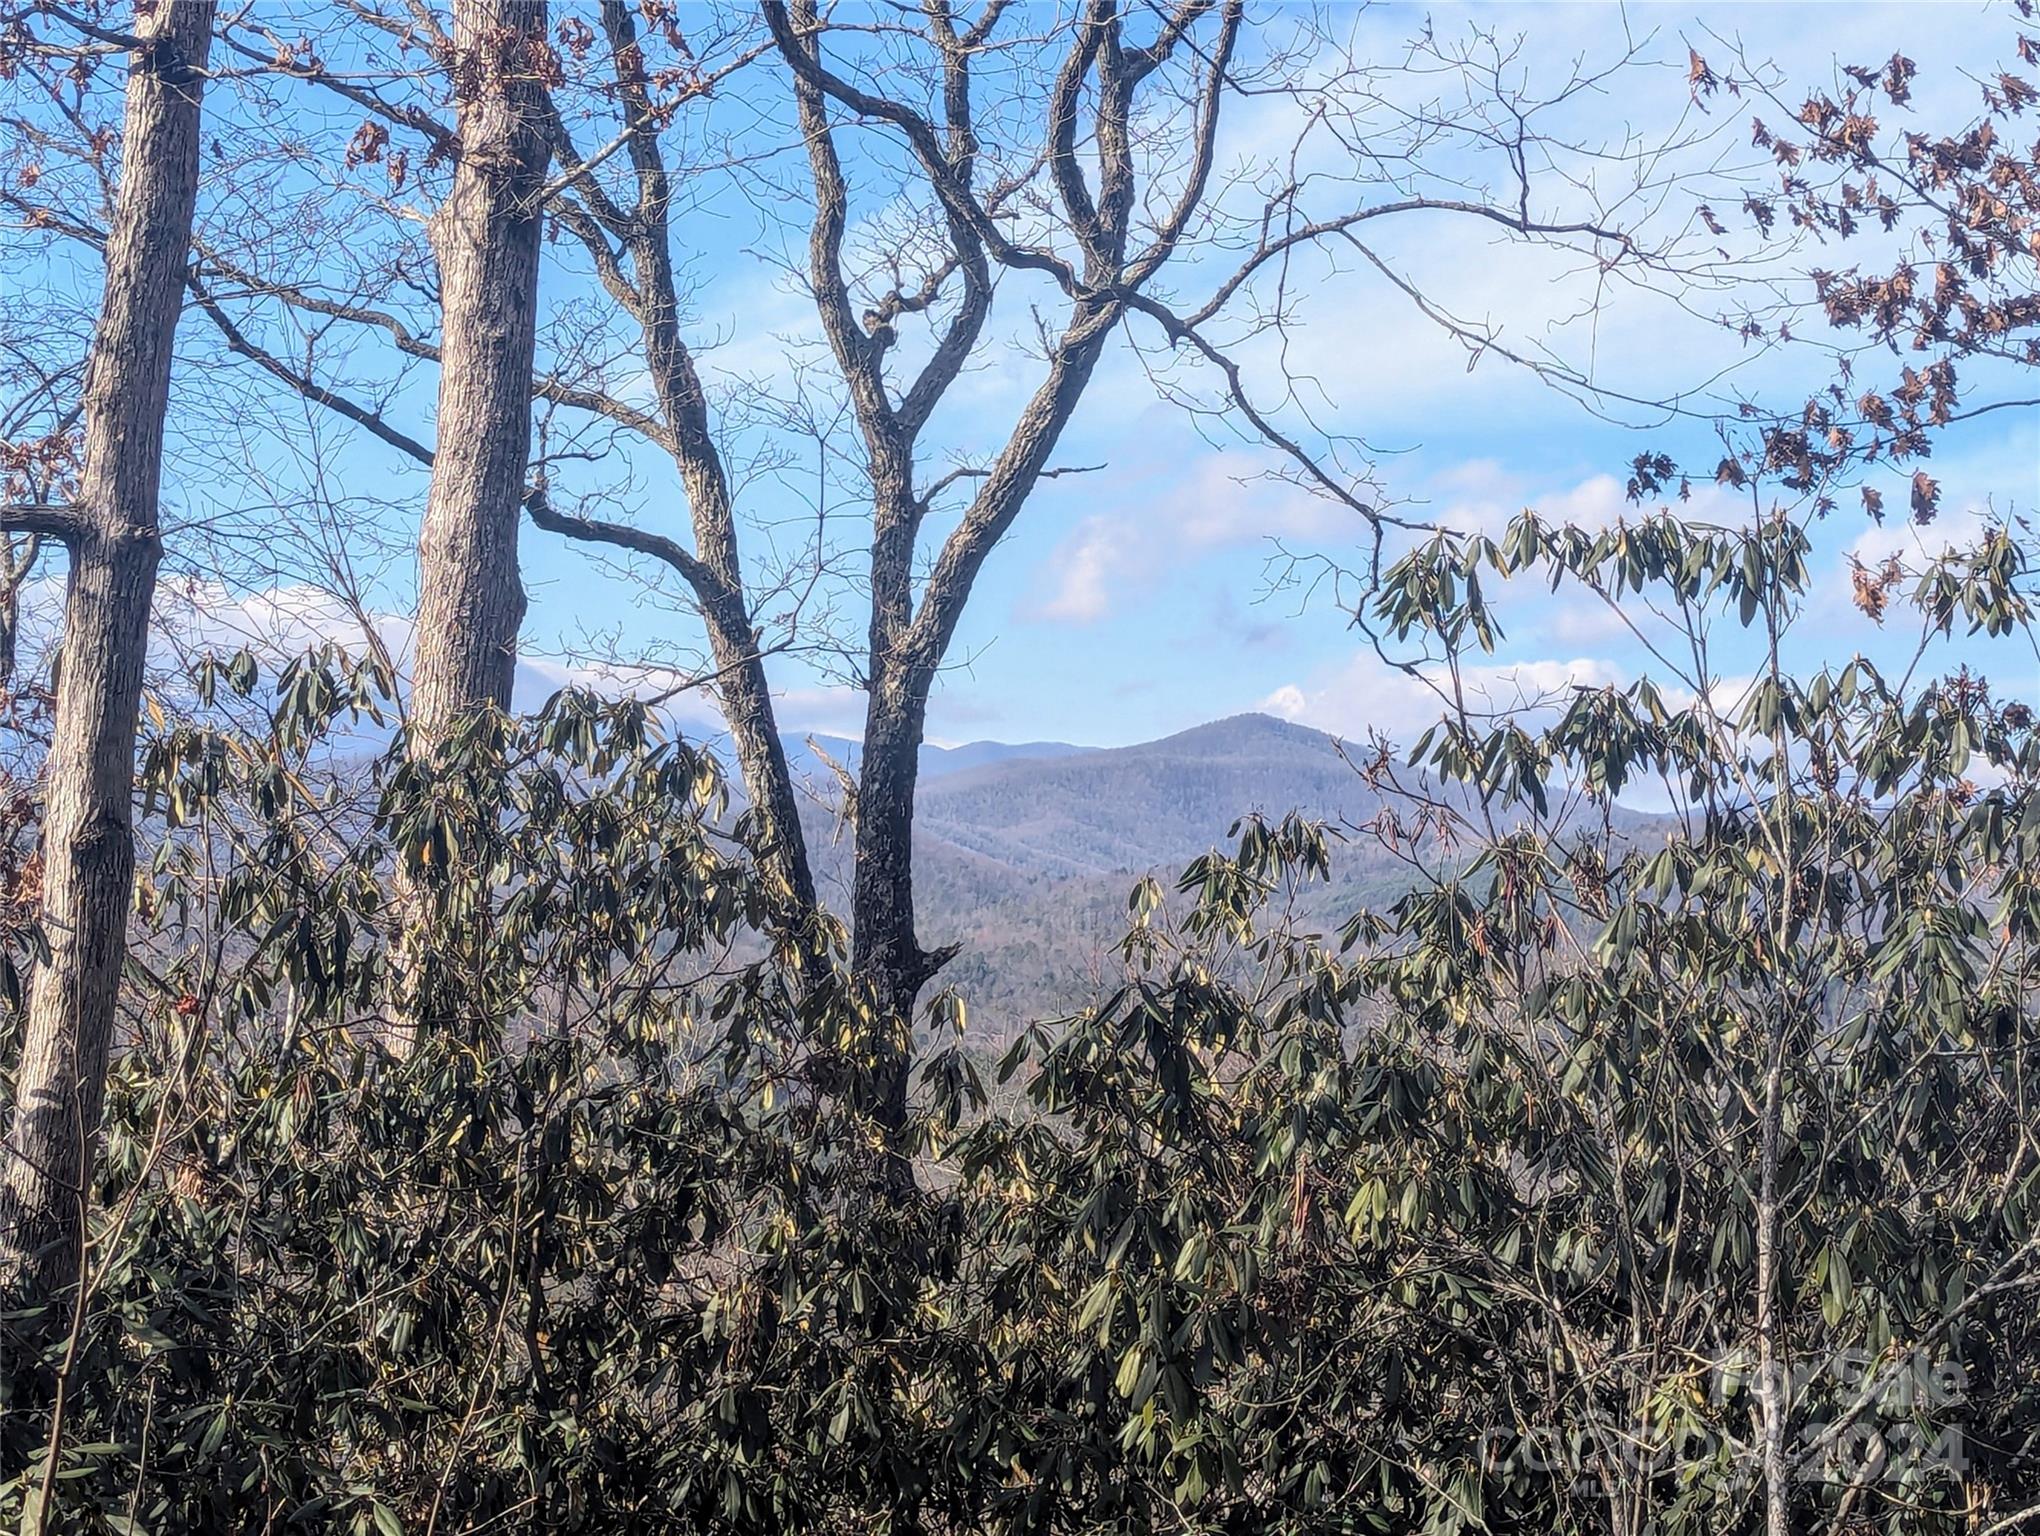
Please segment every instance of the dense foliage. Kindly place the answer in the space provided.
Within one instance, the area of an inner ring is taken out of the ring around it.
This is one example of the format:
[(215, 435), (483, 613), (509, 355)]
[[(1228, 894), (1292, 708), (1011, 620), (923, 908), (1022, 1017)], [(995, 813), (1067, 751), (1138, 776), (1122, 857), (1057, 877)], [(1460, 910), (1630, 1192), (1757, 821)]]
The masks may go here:
[[(963, 1002), (939, 999), (916, 1050), (919, 1199), (890, 1198), (868, 1076), (891, 1051), (850, 989), (795, 990), (712, 759), (662, 737), (642, 708), (565, 694), (528, 720), (482, 716), (431, 760), (359, 752), (388, 679), (325, 654), (263, 683), (246, 660), (205, 669), (185, 712), (155, 722), (143, 783), (156, 824), (83, 1296), (19, 1297), (8, 1318), (5, 1517), (38, 1530), (348, 1530), (1711, 1531), (1755, 1528), (1779, 1476), (1795, 1529), (1983, 1530), (2040, 1500), (2036, 1074), (2040, 1069), (2040, 745), (2031, 708), (1966, 673), (1910, 686), (1866, 663), (1793, 680), (1776, 645), (1809, 604), (1803, 534), (1787, 520), (1713, 531), (1662, 514), (1597, 534), (1520, 519), (1501, 540), (1438, 538), (1385, 573), (1368, 623), (1439, 647), (1447, 715), (1410, 761), (1365, 764), (1385, 809), (1355, 836), (1406, 863), (1405, 894), (1327, 934), (1297, 916), (1342, 850), (1322, 825), (1245, 821), (1232, 848), (1133, 894), (1123, 984), (1074, 1019), (1038, 1024), (993, 1068), (969, 1052)], [(1451, 681), (1499, 625), (1487, 593), (1531, 578), (1636, 612), (1682, 613), (1695, 648), (1715, 618), (1766, 639), (1769, 667), (1745, 687), (1583, 689), (1554, 709), (1482, 717)], [(2029, 643), (2032, 544), (2014, 527), (1886, 587), (1882, 612)], [(382, 1010), (395, 870), (425, 902), (420, 1038), (394, 1038)], [(1671, 808), (1647, 822), (1613, 809), (1653, 783)]]

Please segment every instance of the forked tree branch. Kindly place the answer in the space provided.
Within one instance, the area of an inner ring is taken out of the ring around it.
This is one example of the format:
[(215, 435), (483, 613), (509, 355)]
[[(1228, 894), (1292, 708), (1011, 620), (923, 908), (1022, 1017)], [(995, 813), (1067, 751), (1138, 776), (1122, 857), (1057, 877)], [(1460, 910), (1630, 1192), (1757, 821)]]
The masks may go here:
[(229, 351), (248, 359), (310, 401), (362, 427), (376, 438), (428, 467), (434, 462), (433, 450), (390, 424), (381, 413), (362, 405), (317, 382), (311, 375), (286, 365), (276, 355), (254, 343), (224, 311), (194, 270), (187, 277), (187, 285), (202, 313), (211, 319), (226, 341)]
[(1069, 293), (1081, 288), (1075, 272), (1066, 261), (1043, 249), (1016, 245), (1004, 236), (987, 210), (957, 176), (929, 120), (898, 102), (867, 92), (828, 70), (809, 55), (804, 34), (793, 26), (783, 0), (762, 0), (761, 8), (783, 57), (795, 73), (813, 82), (833, 98), (862, 115), (894, 125), (905, 135), (945, 211), (967, 226), (1002, 265), (1045, 272)]

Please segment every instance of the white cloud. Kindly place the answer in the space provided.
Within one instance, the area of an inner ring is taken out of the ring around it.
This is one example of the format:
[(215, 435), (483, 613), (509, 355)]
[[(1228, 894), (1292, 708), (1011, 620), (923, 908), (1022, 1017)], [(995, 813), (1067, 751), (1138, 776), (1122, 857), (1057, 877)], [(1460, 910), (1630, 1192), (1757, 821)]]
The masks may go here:
[[(2030, 422), (2001, 439), (1957, 455), (1939, 456), (1925, 468), (1943, 485), (1940, 510), (1932, 523), (1921, 525), (1910, 520), (1908, 469), (1898, 468), (1876, 483), (1885, 496), (1885, 521), (1862, 520), (1854, 537), (1835, 555), (1814, 593), (1813, 609), (1824, 625), (1844, 624), (1868, 645), (1877, 628), (1854, 607), (1853, 561), (1873, 571), (1895, 556), (1906, 570), (1915, 571), (1950, 552), (1974, 549), (1988, 530), (2001, 525), (2030, 542), (2031, 530), (2022, 532), (2016, 518), (2029, 517), (2040, 496), (2040, 436)], [(1843, 506), (1854, 514), (1853, 496)]]
[(408, 654), (413, 621), (391, 612), (360, 611), (330, 591), (307, 584), (290, 584), (238, 593), (213, 580), (168, 578), (159, 586), (154, 616), (160, 637), (174, 654), (192, 656), (206, 652), (223, 653), (245, 648), (265, 662), (280, 662), (329, 643), (358, 655), (379, 643), (399, 662)]
[(1349, 508), (1287, 480), (1271, 477), (1267, 458), (1242, 451), (1218, 451), (1199, 458), (1182, 482), (1168, 493), (1162, 523), (1193, 548), (1205, 549), (1272, 538), (1318, 540), (1359, 536), (1361, 519)]
[[(310, 584), (290, 584), (239, 592), (220, 583), (192, 577), (168, 577), (158, 585), (150, 658), (152, 671), (170, 689), (200, 657), (248, 651), (271, 677), (288, 661), (329, 644), (359, 659), (379, 643), (406, 683), (415, 622), (409, 616), (381, 610), (362, 611), (331, 592)], [(674, 727), (691, 735), (720, 734), (725, 724), (711, 692), (689, 674), (665, 666), (567, 661), (526, 650), (518, 657), (512, 699), (518, 709), (535, 709), (561, 688), (583, 688), (608, 696), (658, 700), (658, 712)], [(56, 639), (61, 629), (63, 580), (48, 576), (32, 584), (22, 593), (24, 649), (32, 654)], [(783, 695), (797, 711), (808, 702), (800, 689)]]
[[(1411, 509), (1412, 520), (1436, 523), (1456, 531), (1497, 537), (1527, 508), (1549, 525), (1568, 525), (1597, 533), (1624, 520), (1635, 522), (1657, 510), (1660, 501), (1634, 502), (1628, 498), (1625, 482), (1609, 472), (1593, 474), (1570, 485), (1534, 489), (1523, 477), (1509, 472), (1493, 459), (1475, 459), (1455, 465), (1430, 477), (1425, 503)], [(1676, 504), (1681, 516), (1705, 523), (1734, 525), (1747, 520), (1750, 505), (1742, 495), (1707, 482), (1693, 485), (1688, 500)]]
[[(1326, 676), (1307, 685), (1291, 682), (1274, 689), (1256, 707), (1351, 740), (1378, 732), (1397, 742), (1411, 739), (1449, 711), (1450, 679), (1436, 667), (1414, 675), (1386, 663), (1370, 650), (1362, 650)], [(1467, 709), (1477, 715), (1526, 712), (1546, 717), (1562, 706), (1575, 689), (1620, 685), (1628, 681), (1624, 670), (1610, 659), (1588, 656), (1489, 663), (1462, 668), (1460, 678)]]
[(1309, 698), (1299, 686), (1293, 683), (1280, 686), (1255, 704), (1254, 709), (1293, 721), (1302, 721), (1310, 710)]
[[(1269, 459), (1232, 449), (1203, 454), (1182, 475), (1166, 482), (1159, 471), (1122, 477), (1108, 491), (1121, 510), (1088, 516), (1047, 555), (1037, 576), (1037, 597), (1021, 611), (1027, 619), (1080, 624), (1098, 622), (1117, 605), (1145, 591), (1168, 570), (1211, 550), (1272, 540), (1306, 550), (1358, 548), (1366, 532), (1362, 519), (1349, 508), (1269, 473)], [(1425, 498), (1404, 511), (1414, 521), (1497, 538), (1528, 507), (1547, 523), (1597, 531), (1649, 515), (1654, 508), (1629, 501), (1624, 482), (1611, 474), (1594, 474), (1568, 485), (1538, 489), (1491, 458), (1462, 461), (1428, 478)], [(1619, 621), (1581, 609), (1538, 631), (1566, 645), (1584, 645), (1622, 633)], [(1748, 512), (1740, 497), (1712, 485), (1697, 485), (1680, 511), (1700, 521), (1733, 524)]]
[(774, 695), (776, 716), (782, 733), (797, 734), (809, 732), (861, 739), (865, 725), (867, 697), (862, 689), (846, 685), (822, 685), (776, 689)]
[[(1975, 547), (1991, 522), (1983, 507), (1965, 506), (1958, 510), (1942, 511), (1931, 524), (1921, 526), (1902, 514), (1865, 528), (1851, 544), (1848, 555), (1873, 569), (1895, 555), (1905, 564), (1914, 567), (1949, 553)], [(1847, 559), (1838, 566), (1838, 576), (1846, 585), (1849, 569)]]
[(1126, 518), (1096, 515), (1087, 518), (1047, 556), (1041, 575), (1045, 591), (1024, 609), (1025, 616), (1044, 621), (1083, 624), (1097, 622), (1110, 611), (1116, 591), (1131, 583), (1138, 550), (1137, 528)]
[(513, 687), (513, 708), (534, 711), (556, 692), (572, 687), (614, 699), (635, 698), (655, 703), (657, 714), (671, 727), (690, 737), (722, 734), (726, 725), (710, 689), (693, 674), (665, 666), (570, 662), (526, 652), (518, 657)]
[(1600, 598), (1574, 588), (1550, 602), (1550, 615), (1535, 626), (1540, 637), (1573, 647), (1594, 646), (1631, 638), (1631, 632), (1621, 613)]

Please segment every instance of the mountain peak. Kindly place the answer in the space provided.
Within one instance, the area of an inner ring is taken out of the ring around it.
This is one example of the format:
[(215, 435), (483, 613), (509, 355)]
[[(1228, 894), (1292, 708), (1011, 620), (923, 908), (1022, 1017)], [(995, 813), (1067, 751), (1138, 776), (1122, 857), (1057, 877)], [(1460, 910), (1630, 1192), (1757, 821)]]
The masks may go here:
[(1194, 726), (1157, 741), (1124, 750), (1236, 750), (1299, 747), (1335, 755), (1335, 739), (1318, 730), (1262, 712), (1244, 712)]

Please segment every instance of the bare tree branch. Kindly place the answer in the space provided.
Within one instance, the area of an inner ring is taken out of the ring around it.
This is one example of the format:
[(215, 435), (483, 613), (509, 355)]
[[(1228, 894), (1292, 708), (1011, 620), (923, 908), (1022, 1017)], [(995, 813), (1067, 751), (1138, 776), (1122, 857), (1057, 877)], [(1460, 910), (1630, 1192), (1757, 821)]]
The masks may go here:
[(217, 303), (195, 270), (187, 276), (187, 287), (201, 310), (221, 332), (231, 352), (247, 358), (309, 400), (357, 424), (388, 445), (429, 467), (434, 457), (432, 450), (392, 425), (379, 413), (321, 385), (307, 374), (285, 364), (271, 352), (254, 344)]
[(75, 544), (86, 532), (86, 521), (75, 507), (57, 504), (0, 504), (0, 531), (20, 533), (53, 538), (67, 544)]
[(534, 524), (542, 529), (581, 542), (602, 544), (655, 558), (670, 567), (699, 592), (716, 593), (723, 589), (715, 573), (677, 542), (645, 530), (619, 523), (559, 512), (553, 507), (546, 487), (540, 483), (527, 492), (524, 508)]

